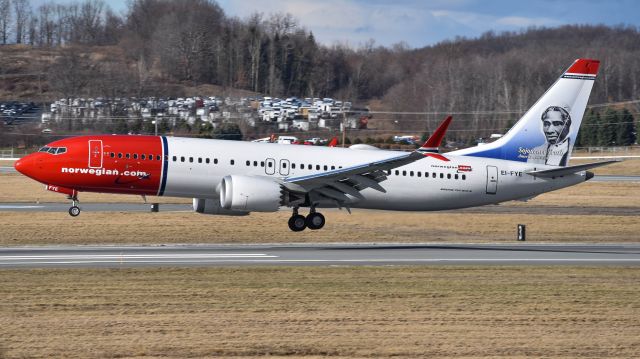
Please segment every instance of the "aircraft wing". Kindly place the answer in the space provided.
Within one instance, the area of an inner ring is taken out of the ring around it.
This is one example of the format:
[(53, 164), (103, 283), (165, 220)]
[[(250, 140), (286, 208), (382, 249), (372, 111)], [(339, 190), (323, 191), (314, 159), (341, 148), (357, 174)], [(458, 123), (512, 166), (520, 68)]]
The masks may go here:
[[(339, 205), (350, 200), (347, 195), (362, 199), (360, 191), (369, 188), (385, 193), (387, 191), (379, 183), (387, 179), (386, 171), (406, 165), (427, 157), (433, 157), (443, 161), (450, 161), (445, 156), (435, 153), (423, 151), (424, 146), (417, 150), (387, 159), (357, 165), (330, 171), (305, 176), (285, 178), (283, 185), (291, 191), (324, 197), (337, 201)], [(440, 139), (435, 141), (431, 137), (427, 142), (430, 147), (438, 146), (451, 120), (447, 118), (433, 134)]]

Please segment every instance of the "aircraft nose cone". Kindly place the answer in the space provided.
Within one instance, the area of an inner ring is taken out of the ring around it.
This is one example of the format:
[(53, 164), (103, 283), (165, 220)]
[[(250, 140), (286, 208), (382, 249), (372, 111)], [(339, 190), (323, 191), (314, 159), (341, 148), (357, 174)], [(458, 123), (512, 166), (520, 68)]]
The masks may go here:
[(20, 173), (29, 176), (30, 171), (33, 169), (34, 163), (32, 155), (28, 155), (18, 160), (14, 163), (14, 168)]

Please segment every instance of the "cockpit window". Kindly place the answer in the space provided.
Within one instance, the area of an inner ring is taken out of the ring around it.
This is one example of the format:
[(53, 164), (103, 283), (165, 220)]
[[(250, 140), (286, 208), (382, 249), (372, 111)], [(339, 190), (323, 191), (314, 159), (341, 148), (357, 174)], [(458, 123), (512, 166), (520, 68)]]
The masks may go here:
[(65, 147), (51, 147), (45, 146), (38, 150), (40, 151), (37, 152), (43, 152), (52, 154), (56, 155), (58, 154), (62, 154), (67, 152), (67, 148)]

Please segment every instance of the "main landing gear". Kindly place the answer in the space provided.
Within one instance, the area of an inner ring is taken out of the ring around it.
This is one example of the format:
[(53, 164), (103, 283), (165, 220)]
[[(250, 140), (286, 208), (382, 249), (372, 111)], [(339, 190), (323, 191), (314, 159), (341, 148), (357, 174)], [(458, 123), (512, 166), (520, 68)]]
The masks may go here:
[(72, 200), (72, 205), (69, 209), (68, 211), (71, 216), (73, 217), (77, 217), (81, 212), (81, 210), (77, 205), (79, 202), (77, 196), (69, 196), (69, 198), (67, 198)]
[(297, 232), (303, 231), (306, 227), (312, 230), (317, 230), (322, 228), (325, 224), (325, 218), (320, 212), (316, 212), (314, 207), (311, 207), (311, 210), (308, 216), (305, 217), (299, 214), (298, 213), (298, 207), (293, 208), (293, 213), (288, 222), (289, 227), (292, 231)]

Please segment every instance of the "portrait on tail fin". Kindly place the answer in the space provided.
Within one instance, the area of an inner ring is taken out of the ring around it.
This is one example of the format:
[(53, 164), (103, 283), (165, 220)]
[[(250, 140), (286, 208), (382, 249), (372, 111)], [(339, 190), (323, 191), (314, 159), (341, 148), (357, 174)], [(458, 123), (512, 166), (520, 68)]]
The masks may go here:
[(550, 106), (542, 113), (541, 118), (542, 131), (546, 139), (545, 143), (530, 150), (528, 154), (527, 163), (536, 163), (559, 166), (566, 166), (570, 147), (570, 139), (569, 135), (571, 126), (571, 116), (566, 108), (558, 106)]

